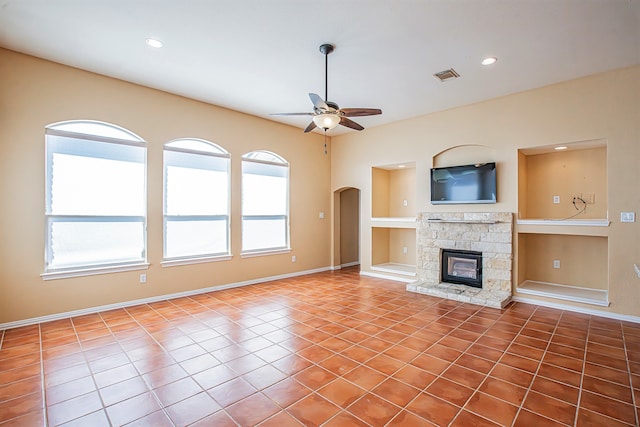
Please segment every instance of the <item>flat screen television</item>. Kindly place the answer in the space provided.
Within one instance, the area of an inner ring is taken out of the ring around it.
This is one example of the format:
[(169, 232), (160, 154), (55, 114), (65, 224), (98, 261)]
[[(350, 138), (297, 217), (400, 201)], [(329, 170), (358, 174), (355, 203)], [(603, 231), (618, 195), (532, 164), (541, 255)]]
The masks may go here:
[(431, 203), (435, 205), (438, 204), (485, 204), (496, 203), (496, 163), (488, 163), (447, 167), (435, 168), (431, 168)]

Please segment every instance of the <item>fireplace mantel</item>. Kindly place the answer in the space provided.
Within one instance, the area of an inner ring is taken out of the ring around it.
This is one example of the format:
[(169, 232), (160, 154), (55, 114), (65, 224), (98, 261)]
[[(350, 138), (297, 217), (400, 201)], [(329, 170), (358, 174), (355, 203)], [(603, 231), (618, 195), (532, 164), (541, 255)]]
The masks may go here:
[[(509, 212), (457, 212), (453, 213), (425, 212), (417, 216), (417, 281), (406, 285), (409, 291), (503, 309), (512, 297), (513, 214)], [(441, 282), (440, 273), (441, 253), (443, 249), (456, 249), (481, 252), (483, 261), (483, 277), (481, 289), (463, 285)]]
[(473, 224), (495, 224), (499, 222), (495, 220), (476, 220), (454, 219), (446, 219), (432, 218), (434, 219), (429, 219), (425, 220), (428, 222), (435, 223), (452, 223)]

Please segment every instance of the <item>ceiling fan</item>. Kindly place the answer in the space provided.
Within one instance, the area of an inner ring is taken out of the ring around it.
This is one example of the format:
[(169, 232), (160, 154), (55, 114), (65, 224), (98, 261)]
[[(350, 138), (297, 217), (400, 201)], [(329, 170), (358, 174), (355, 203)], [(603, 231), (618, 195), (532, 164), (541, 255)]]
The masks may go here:
[(348, 118), (374, 115), (378, 115), (382, 113), (381, 109), (369, 108), (341, 108), (334, 102), (328, 101), (328, 55), (334, 51), (335, 46), (331, 44), (322, 44), (319, 48), (320, 52), (325, 55), (325, 99), (314, 93), (308, 93), (313, 105), (313, 112), (301, 113), (275, 113), (271, 115), (293, 116), (298, 115), (305, 115), (312, 116), (312, 121), (304, 130), (305, 133), (312, 131), (317, 127), (326, 131), (334, 128), (339, 125), (360, 131), (365, 127)]

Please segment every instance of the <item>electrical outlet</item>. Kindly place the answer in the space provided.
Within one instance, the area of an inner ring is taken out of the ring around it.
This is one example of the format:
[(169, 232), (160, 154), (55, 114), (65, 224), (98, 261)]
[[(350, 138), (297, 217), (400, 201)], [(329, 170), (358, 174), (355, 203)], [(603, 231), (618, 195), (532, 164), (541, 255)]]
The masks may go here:
[(595, 202), (595, 194), (593, 193), (582, 193), (581, 195), (582, 201), (583, 199), (586, 204), (594, 204)]
[(408, 252), (408, 247), (404, 246), (403, 249), (403, 254), (407, 254)]
[(140, 274), (139, 281), (142, 285), (143, 284), (147, 283), (147, 275), (143, 273), (144, 274)]
[(624, 222), (631, 223), (635, 222), (635, 212), (621, 212), (620, 217), (620, 222)]
[(559, 204), (560, 202), (560, 196), (556, 195), (554, 195), (553, 198), (553, 204)]
[(319, 212), (319, 219), (324, 219), (325, 215), (324, 212)]
[(403, 206), (406, 207), (408, 206), (408, 201), (409, 200), (405, 199), (403, 201)]
[(554, 260), (553, 263), (553, 268), (555, 269), (559, 269), (560, 267), (560, 260)]
[(292, 257), (292, 262), (295, 263), (296, 261), (296, 257), (294, 254)]

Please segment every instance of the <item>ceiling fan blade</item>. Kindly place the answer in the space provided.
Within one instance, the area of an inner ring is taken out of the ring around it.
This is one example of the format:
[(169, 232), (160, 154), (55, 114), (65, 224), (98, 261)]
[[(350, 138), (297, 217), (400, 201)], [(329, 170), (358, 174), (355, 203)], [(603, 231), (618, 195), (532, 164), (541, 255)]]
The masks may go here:
[(305, 128), (304, 133), (307, 133), (313, 130), (317, 127), (314, 121), (311, 121), (309, 125)]
[(367, 116), (383, 114), (382, 113), (381, 109), (367, 108), (343, 108), (340, 110), (344, 116), (349, 117)]
[(302, 113), (304, 112), (301, 112), (297, 113), (270, 113), (270, 115), (275, 116), (311, 116), (315, 114), (310, 112)]
[(323, 99), (318, 95), (313, 93), (309, 93), (309, 96), (314, 106), (318, 109), (325, 110), (329, 110), (329, 107)]
[(360, 131), (364, 129), (364, 127), (357, 123), (343, 116), (340, 120), (340, 125), (354, 129)]

